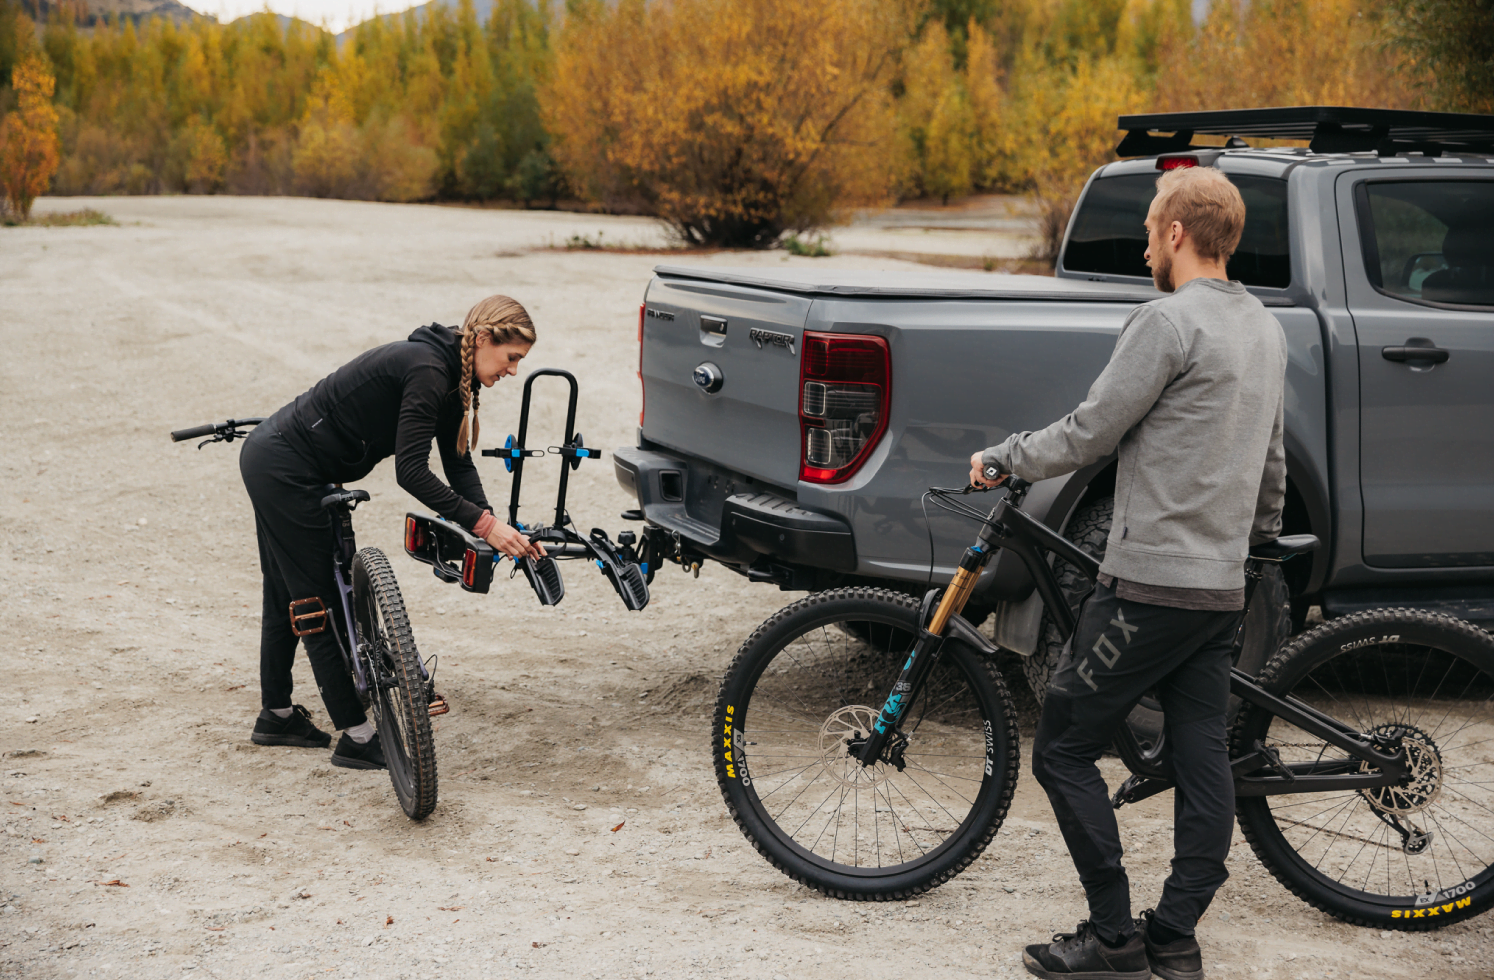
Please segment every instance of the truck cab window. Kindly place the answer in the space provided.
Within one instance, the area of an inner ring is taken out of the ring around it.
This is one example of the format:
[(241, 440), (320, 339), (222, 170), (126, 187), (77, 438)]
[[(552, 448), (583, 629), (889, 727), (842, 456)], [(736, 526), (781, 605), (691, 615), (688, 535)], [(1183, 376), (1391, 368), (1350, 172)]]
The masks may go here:
[(1376, 289), (1400, 299), (1465, 306), (1494, 306), (1494, 181), (1429, 180), (1396, 182), (1368, 182), (1358, 187), (1358, 211), (1367, 271)]
[[(1148, 173), (1095, 178), (1077, 211), (1062, 263), (1066, 271), (1151, 278), (1144, 257), (1147, 244), (1144, 221), (1155, 192), (1156, 175)], [(1228, 265), (1228, 275), (1246, 285), (1277, 288), (1287, 287), (1291, 281), (1287, 209), (1287, 186), (1285, 180), (1248, 175), (1227, 174), (1240, 191), (1248, 212), (1241, 243)]]

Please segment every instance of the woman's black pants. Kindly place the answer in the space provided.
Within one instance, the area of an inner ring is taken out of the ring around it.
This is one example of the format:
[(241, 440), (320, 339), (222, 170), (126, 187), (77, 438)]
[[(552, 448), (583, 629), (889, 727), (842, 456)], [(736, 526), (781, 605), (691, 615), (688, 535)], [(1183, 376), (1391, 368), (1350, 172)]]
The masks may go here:
[[(292, 600), (319, 597), (329, 611), (338, 609), (333, 566), (333, 538), (330, 517), (320, 504), (327, 484), (310, 473), (310, 467), (277, 432), (272, 418), (247, 437), (240, 455), (240, 471), (253, 505), (263, 584), (260, 668), (262, 703), (266, 709), (292, 706), (292, 668), (298, 639), (292, 630), (289, 611)], [(329, 629), (302, 638), (323, 701), (335, 729), (342, 730), (367, 720), (329, 623)]]

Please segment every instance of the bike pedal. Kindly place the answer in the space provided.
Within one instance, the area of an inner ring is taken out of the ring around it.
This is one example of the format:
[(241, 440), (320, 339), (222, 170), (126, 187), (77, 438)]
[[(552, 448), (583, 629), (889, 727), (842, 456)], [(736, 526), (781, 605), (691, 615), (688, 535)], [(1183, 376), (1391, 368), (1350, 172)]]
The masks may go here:
[[(293, 633), (297, 638), (316, 634), (326, 631), (328, 625), (327, 610), (322, 600), (318, 597), (311, 597), (291, 601), (289, 605), (290, 624)], [(320, 620), (319, 625), (302, 627), (303, 622)], [(309, 611), (297, 613), (298, 608), (311, 607)]]
[(433, 693), (432, 698), (428, 707), (428, 712), (430, 716), (435, 716), (447, 714), (450, 710), (450, 706), (447, 700), (441, 695)]

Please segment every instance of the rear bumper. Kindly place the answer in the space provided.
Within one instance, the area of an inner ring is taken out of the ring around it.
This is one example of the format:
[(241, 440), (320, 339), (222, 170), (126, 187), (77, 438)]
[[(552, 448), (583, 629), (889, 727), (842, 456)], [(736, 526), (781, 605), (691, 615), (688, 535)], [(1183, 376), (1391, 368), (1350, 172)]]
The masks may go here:
[(624, 447), (613, 452), (615, 472), (620, 485), (635, 496), (646, 520), (678, 535), (689, 548), (715, 560), (748, 566), (765, 556), (777, 561), (840, 572), (854, 572), (857, 562), (853, 532), (842, 518), (802, 507), (787, 497), (706, 463), (661, 450)]

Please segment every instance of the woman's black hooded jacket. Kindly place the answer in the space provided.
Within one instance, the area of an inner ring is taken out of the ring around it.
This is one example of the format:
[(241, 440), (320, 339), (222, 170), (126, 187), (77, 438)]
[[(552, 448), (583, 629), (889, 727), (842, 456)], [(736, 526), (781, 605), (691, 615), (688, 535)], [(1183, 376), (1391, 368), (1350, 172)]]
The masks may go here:
[[(398, 485), (438, 514), (470, 530), (489, 506), (471, 456), (458, 456), (455, 444), (463, 412), (458, 386), (461, 373), (459, 332), (433, 323), (413, 331), (408, 340), (375, 347), (347, 363), (277, 412), (271, 421), (309, 466), (311, 477), (327, 483), (351, 483), (366, 477), (378, 462), (395, 455)], [(430, 446), (434, 437), (450, 487), (442, 483), (429, 468)]]

